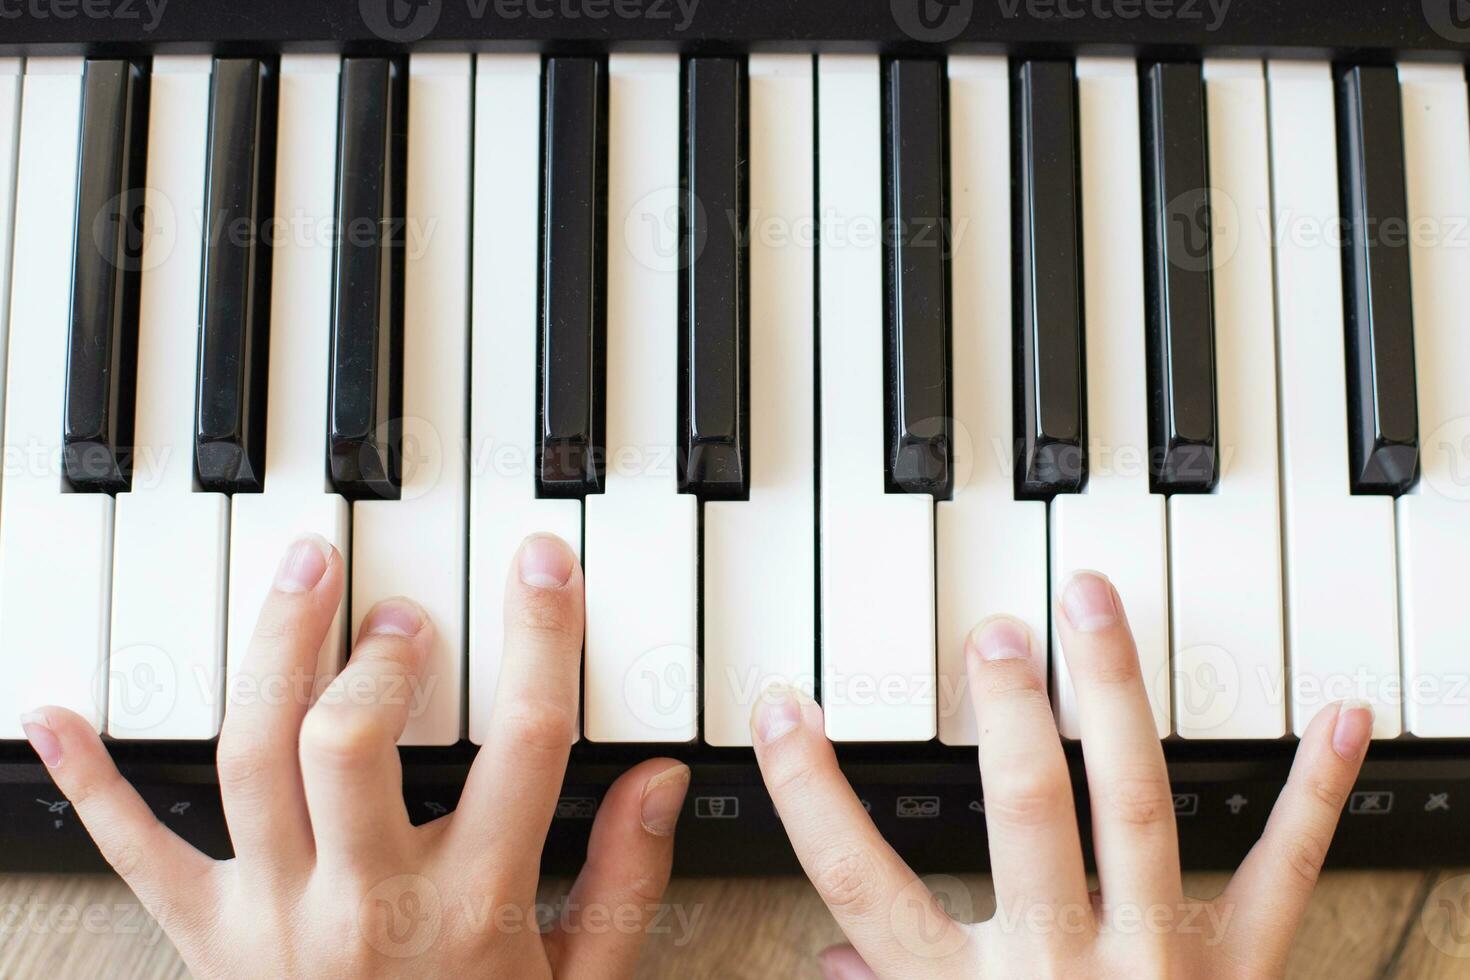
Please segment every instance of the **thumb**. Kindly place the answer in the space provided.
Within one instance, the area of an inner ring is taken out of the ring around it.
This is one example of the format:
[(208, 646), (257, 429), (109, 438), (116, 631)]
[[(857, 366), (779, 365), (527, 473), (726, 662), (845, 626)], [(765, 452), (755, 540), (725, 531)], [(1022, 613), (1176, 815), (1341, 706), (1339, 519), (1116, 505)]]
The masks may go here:
[(559, 976), (628, 976), (633, 972), (647, 929), (657, 912), (669, 880), (673, 856), (673, 833), (691, 777), (688, 766), (670, 759), (650, 759), (623, 774), (609, 790), (600, 807), (591, 832), (586, 863), (570, 891), (566, 911), (547, 939)]

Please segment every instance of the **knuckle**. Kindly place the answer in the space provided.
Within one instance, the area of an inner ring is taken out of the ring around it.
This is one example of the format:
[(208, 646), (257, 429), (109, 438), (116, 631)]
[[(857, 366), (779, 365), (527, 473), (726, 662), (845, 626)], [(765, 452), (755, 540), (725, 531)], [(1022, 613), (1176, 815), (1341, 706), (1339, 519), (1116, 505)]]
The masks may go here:
[(994, 698), (1002, 698), (1021, 703), (1045, 699), (1042, 675), (1030, 664), (1016, 659), (990, 664), (988, 695)]
[(815, 772), (812, 763), (803, 756), (794, 754), (772, 766), (766, 778), (768, 791), (774, 799), (798, 799), (814, 780)]
[(871, 857), (862, 849), (845, 846), (820, 856), (817, 862), (817, 872), (813, 877), (813, 884), (827, 905), (834, 911), (858, 918), (866, 918), (879, 909), (882, 899), (880, 888), (876, 883), (878, 879)]
[(346, 770), (360, 767), (373, 759), (378, 749), (377, 732), (371, 723), (370, 712), (351, 710), (324, 711), (320, 705), (308, 712), (301, 729), (300, 748), (302, 756), (323, 767)]
[(376, 634), (361, 641), (351, 659), (358, 661), (370, 661), (386, 664), (396, 668), (402, 674), (414, 674), (420, 669), (424, 656), (423, 650), (428, 645), (419, 638), (426, 635), (429, 627), (425, 626), (424, 631), (415, 637), (386, 634)]
[(1011, 827), (1032, 828), (1047, 825), (1061, 815), (1071, 820), (1070, 785), (1058, 774), (1034, 767), (1005, 767), (1009, 771), (997, 772), (992, 766), (992, 772), (987, 774), (986, 818)]
[(1100, 686), (1108, 687), (1129, 686), (1139, 683), (1141, 679), (1141, 670), (1138, 658), (1131, 643), (1102, 644), (1091, 657), (1085, 658), (1085, 673), (1089, 680)]
[(254, 636), (256, 642), (274, 647), (293, 644), (304, 637), (305, 625), (301, 611), (290, 598), (273, 597), (270, 603), (257, 620)]
[(1115, 818), (1127, 824), (1137, 826), (1156, 826), (1173, 818), (1172, 794), (1166, 777), (1162, 773), (1141, 772), (1125, 774), (1109, 782), (1104, 791), (1104, 805)]
[(523, 596), (516, 606), (513, 622), (517, 630), (527, 636), (551, 643), (562, 645), (580, 645), (581, 629), (570, 596), (551, 590), (535, 590)]
[(230, 734), (228, 730), (221, 735), (217, 750), (216, 764), (221, 785), (228, 792), (236, 792), (256, 783), (268, 768), (267, 753), (264, 744), (241, 736)]
[(1302, 832), (1286, 843), (1284, 850), (1284, 863), (1290, 876), (1307, 889), (1314, 888), (1326, 858), (1328, 843), (1314, 833)]
[(1331, 780), (1322, 778), (1314, 778), (1309, 783), (1308, 788), (1311, 798), (1335, 814), (1341, 811), (1346, 802), (1348, 790)]
[(575, 714), (568, 706), (545, 700), (517, 702), (506, 714), (504, 721), (507, 736), (510, 742), (523, 748), (542, 753), (566, 751), (571, 744), (575, 728)]
[(117, 874), (126, 881), (133, 882), (146, 865), (146, 856), (137, 842), (129, 839), (110, 841), (104, 857)]

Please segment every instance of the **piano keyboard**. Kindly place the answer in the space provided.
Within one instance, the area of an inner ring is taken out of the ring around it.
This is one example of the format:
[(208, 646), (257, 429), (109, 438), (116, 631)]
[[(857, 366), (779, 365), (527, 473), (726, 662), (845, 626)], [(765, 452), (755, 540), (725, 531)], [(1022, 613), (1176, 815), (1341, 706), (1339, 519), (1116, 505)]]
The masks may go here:
[[(484, 53), (0, 59), (0, 320), (5, 358), (0, 548), (0, 739), (20, 739), (19, 713), (45, 702), (73, 707), (115, 740), (206, 741), (217, 735), (270, 570), (294, 535), (315, 531), (348, 556), (351, 595), (320, 659), (333, 670), (359, 617), (378, 599), (405, 593), (429, 609), (438, 637), (402, 743), (437, 747), (482, 737), (500, 660), (500, 586), (516, 541), (532, 530), (554, 531), (581, 550), (588, 585), (582, 736), (587, 742), (748, 746), (750, 706), (772, 680), (818, 691), (834, 741), (974, 745), (962, 638), (982, 616), (1009, 611), (1046, 637), (1054, 593), (1073, 568), (1105, 570), (1127, 601), (1161, 738), (1270, 741), (1300, 731), (1323, 704), (1347, 696), (1373, 702), (1377, 739), (1470, 737), (1459, 580), (1470, 539), (1463, 472), (1470, 443), (1470, 249), (1470, 112), (1462, 67), (1411, 62), (1043, 60), (758, 52), (739, 57), (614, 52), (606, 57)], [(1060, 729), (1076, 735), (1076, 706), (1062, 650), (1049, 655)]]

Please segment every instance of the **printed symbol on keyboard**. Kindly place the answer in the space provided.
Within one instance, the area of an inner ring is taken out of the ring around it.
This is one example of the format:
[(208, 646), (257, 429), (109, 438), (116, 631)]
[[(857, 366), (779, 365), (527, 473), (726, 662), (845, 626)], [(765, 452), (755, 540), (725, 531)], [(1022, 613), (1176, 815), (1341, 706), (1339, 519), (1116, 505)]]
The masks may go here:
[(1200, 796), (1195, 793), (1174, 793), (1173, 798), (1173, 806), (1176, 816), (1194, 816), (1198, 811)]
[(192, 805), (190, 801), (179, 801), (173, 803), (169, 808), (168, 812), (172, 815), (182, 816), (188, 812)]
[(111, 707), (108, 722), (110, 732), (115, 735), (151, 735), (168, 722), (177, 703), (179, 679), (173, 659), (157, 645), (142, 643), (115, 649), (105, 667), (108, 697)]
[(1430, 793), (1424, 805), (1424, 812), (1450, 811), (1449, 795), (1446, 791), (1440, 793)]
[(1240, 814), (1250, 801), (1238, 792), (1227, 799), (1225, 803), (1232, 815), (1236, 815)]
[[(1192, 734), (1200, 735), (1217, 730), (1231, 721), (1239, 704), (1241, 685), (1240, 669), (1236, 660), (1225, 648), (1209, 644), (1197, 644), (1186, 648), (1175, 658), (1172, 679), (1181, 717), (1180, 724)], [(1167, 663), (1159, 672), (1154, 692), (1158, 703), (1167, 704), (1170, 696), (1170, 667)]]
[(1422, 907), (1420, 918), (1421, 927), (1434, 947), (1447, 956), (1458, 958), (1470, 958), (1470, 874), (1460, 874), (1446, 879), (1437, 884)]
[[(968, 25), (973, 14), (973, 0), (890, 0), (890, 10), (895, 23), (903, 33), (913, 40), (929, 43), (940, 43), (954, 40)], [(1002, 10), (1013, 9), (1002, 4)]]
[(971, 811), (981, 815), (985, 815), (985, 805), (983, 800), (971, 800), (967, 807)]
[(412, 958), (425, 952), (439, 936), (442, 917), (441, 900), (437, 889), (430, 880), (420, 875), (404, 874), (386, 879), (369, 890), (359, 904), (357, 919), (360, 933), (373, 948), (384, 955), (397, 958)]
[(896, 817), (903, 819), (926, 819), (940, 816), (940, 798), (936, 796), (899, 796), (896, 802)]
[(1391, 812), (1393, 804), (1394, 794), (1388, 791), (1359, 791), (1352, 794), (1349, 804), (1349, 814), (1385, 814)]
[(864, 809), (866, 813), (871, 813), (872, 809), (872, 804), (866, 799), (861, 799), (860, 802)]
[[(442, 803), (435, 801), (424, 801), (423, 805), (432, 817), (436, 818), (444, 815), (449, 812), (447, 807)], [(560, 814), (558, 804), (558, 817)]]
[(559, 819), (591, 819), (595, 816), (598, 806), (597, 799), (590, 797), (560, 797), (556, 805), (555, 817)]
[(648, 651), (635, 660), (625, 676), (624, 689), (625, 702), (638, 722), (654, 731), (674, 731), (685, 727), (696, 713), (697, 682), (693, 667), (695, 656), (689, 647), (677, 644), (669, 644)]
[(702, 796), (695, 799), (695, 817), (701, 819), (734, 819), (739, 817), (739, 798), (734, 796)]
[(376, 36), (385, 41), (396, 43), (406, 43), (420, 40), (429, 34), (438, 23), (443, 0), (360, 0), (359, 8), (364, 24)]
[(66, 800), (50, 801), (36, 798), (36, 802), (46, 808), (46, 812), (55, 816), (53, 823), (53, 828), (60, 829), (63, 825), (63, 820), (60, 818), (70, 809), (70, 802)]
[(1422, 0), (1422, 7), (1426, 21), (1434, 32), (1451, 43), (1460, 44), (1470, 43), (1470, 4), (1463, 0)]

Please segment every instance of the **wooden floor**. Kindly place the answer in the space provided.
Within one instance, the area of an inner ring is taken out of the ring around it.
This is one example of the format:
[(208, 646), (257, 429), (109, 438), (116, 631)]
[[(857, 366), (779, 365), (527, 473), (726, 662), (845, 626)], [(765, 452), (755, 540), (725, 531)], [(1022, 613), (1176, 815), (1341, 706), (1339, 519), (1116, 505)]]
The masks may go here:
[[(1342, 872), (1326, 874), (1296, 945), (1289, 973), (1290, 977), (1354, 980), (1361, 978), (1470, 978), (1470, 869), (1424, 872)], [(650, 940), (638, 975), (645, 978), (771, 978), (816, 976), (815, 953), (842, 937), (806, 882), (798, 878), (744, 879), (688, 879), (675, 882), (666, 898), (673, 911)], [(104, 876), (0, 875), (0, 978), (53, 980), (188, 977), (172, 948), (119, 880)], [(987, 877), (969, 876), (950, 882), (947, 890), (983, 918), (994, 908)], [(1216, 894), (1227, 879), (1223, 874), (1187, 875), (1187, 891), (1201, 897)], [(552, 897), (565, 888), (566, 882), (550, 882), (545, 893)]]

